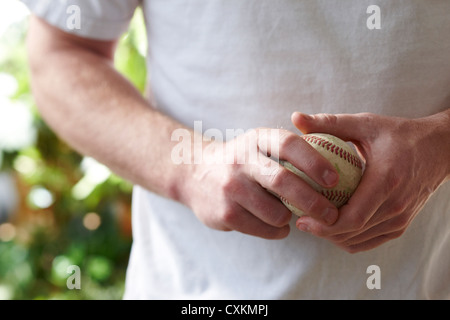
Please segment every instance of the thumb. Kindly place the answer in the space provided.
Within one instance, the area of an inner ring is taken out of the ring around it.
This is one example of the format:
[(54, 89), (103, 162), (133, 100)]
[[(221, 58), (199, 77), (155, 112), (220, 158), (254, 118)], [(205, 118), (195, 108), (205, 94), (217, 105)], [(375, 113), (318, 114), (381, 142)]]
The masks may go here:
[(368, 122), (363, 120), (363, 116), (360, 114), (321, 114), (309, 115), (299, 112), (294, 112), (291, 117), (292, 122), (303, 134), (312, 133), (327, 133), (338, 137), (346, 141), (363, 141), (368, 135), (373, 133), (373, 128), (369, 127)]

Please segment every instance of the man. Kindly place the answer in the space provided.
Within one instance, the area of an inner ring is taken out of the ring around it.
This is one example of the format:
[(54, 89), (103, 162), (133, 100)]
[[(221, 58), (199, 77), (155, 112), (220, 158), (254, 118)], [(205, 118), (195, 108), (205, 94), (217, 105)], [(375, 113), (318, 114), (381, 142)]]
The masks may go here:
[[(379, 17), (367, 13), (371, 2), (351, 0), (343, 1), (211, 1), (207, 0), (165, 1), (80, 0), (76, 1), (26, 1), (35, 15), (31, 20), (28, 46), (35, 98), (44, 118), (54, 130), (80, 152), (94, 157), (136, 185), (133, 196), (133, 245), (127, 274), (125, 299), (341, 299), (380, 298), (387, 299), (450, 298), (450, 186), (447, 182), (450, 176), (450, 26), (450, 2), (443, 0), (430, 4), (423, 1), (377, 1)], [(349, 203), (338, 210), (300, 179), (275, 163), (269, 156), (290, 161), (323, 187), (334, 187), (338, 179), (336, 169), (304, 142), (295, 126), (303, 132), (326, 132), (355, 143), (366, 162), (364, 177)], [(146, 99), (113, 68), (114, 47), (139, 4), (145, 12), (149, 44), (148, 58), (150, 99)], [(243, 149), (253, 139), (258, 148), (259, 161), (206, 161)], [(181, 141), (173, 138), (180, 129), (192, 152), (182, 164), (174, 160), (174, 150)], [(198, 150), (203, 131), (246, 132), (222, 142), (205, 139)], [(77, 6), (81, 15), (80, 28), (67, 29), (68, 4)], [(308, 215), (296, 219), (272, 193), (281, 195)], [(368, 19), (378, 19), (379, 28), (369, 28)], [(200, 120), (201, 130), (192, 130)]]

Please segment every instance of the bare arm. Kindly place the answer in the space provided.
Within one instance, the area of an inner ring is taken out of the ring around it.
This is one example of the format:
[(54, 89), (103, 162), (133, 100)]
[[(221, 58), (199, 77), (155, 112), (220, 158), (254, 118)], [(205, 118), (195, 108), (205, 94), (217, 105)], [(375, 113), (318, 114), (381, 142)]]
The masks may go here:
[(170, 165), (170, 136), (173, 129), (183, 127), (173, 120), (156, 111), (127, 80), (114, 69), (113, 58), (116, 41), (105, 42), (81, 38), (62, 32), (36, 17), (32, 17), (27, 41), (31, 68), (33, 93), (42, 116), (54, 131), (78, 151), (97, 159), (125, 178), (148, 189), (172, 198), (177, 198), (175, 186), (179, 184), (179, 176), (185, 174), (175, 167), (167, 170)]

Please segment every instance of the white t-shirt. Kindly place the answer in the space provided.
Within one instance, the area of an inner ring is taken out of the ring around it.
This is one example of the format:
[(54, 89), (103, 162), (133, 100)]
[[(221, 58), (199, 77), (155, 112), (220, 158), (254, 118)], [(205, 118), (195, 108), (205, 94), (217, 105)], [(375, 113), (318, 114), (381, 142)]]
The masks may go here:
[[(152, 0), (144, 1), (103, 0), (73, 1), (25, 1), (36, 14), (66, 31), (97, 39), (115, 39), (124, 31), (137, 6), (142, 4), (148, 29), (148, 64), (152, 94), (156, 107), (186, 125), (193, 126), (195, 121), (202, 121), (202, 129), (249, 129), (263, 126), (295, 130), (290, 122), (292, 111), (338, 113), (370, 112), (401, 117), (421, 117), (447, 109), (450, 92), (450, 0), (437, 0), (432, 2), (419, 0), (392, 1), (384, 0), (231, 0), (223, 1), (201, 0)], [(183, 205), (136, 187), (133, 196), (133, 244), (126, 282), (125, 299), (450, 299), (450, 183), (437, 190), (403, 236), (370, 251), (350, 255), (325, 240), (296, 230), (293, 217), (290, 235), (282, 240), (266, 240), (234, 232), (223, 232), (210, 229), (198, 221), (193, 213)], [(81, 13), (81, 29), (67, 30), (67, 6), (78, 5)], [(370, 289), (367, 284), (372, 264), (380, 268), (381, 289)], [(379, 16), (367, 8), (374, 3), (379, 9)], [(378, 23), (381, 29), (370, 29)]]

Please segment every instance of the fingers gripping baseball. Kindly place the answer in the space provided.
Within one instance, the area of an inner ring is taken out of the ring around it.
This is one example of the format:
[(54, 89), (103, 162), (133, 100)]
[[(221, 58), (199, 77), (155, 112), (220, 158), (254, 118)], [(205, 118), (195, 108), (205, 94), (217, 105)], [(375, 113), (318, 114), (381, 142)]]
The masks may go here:
[(263, 134), (258, 134), (259, 138), (258, 147), (261, 152), (269, 156), (278, 160), (284, 160), (289, 162), (298, 168), (300, 168), (308, 174), (308, 176), (318, 184), (324, 187), (332, 187), (338, 183), (338, 175), (334, 167), (329, 163), (325, 157), (321, 156), (302, 139), (298, 135), (286, 130), (270, 130), (278, 133), (275, 135), (270, 135), (265, 134), (265, 130)]
[[(307, 143), (296, 134), (281, 129), (261, 129), (253, 132), (249, 132), (225, 143), (223, 148), (204, 148), (204, 156), (210, 159), (217, 159), (216, 155), (212, 154), (218, 150), (225, 152), (232, 150), (240, 150), (244, 152), (246, 161), (202, 163), (193, 166), (194, 170), (187, 185), (190, 190), (190, 196), (187, 204), (204, 224), (212, 228), (225, 231), (234, 230), (263, 238), (276, 239), (285, 237), (289, 232), (289, 225), (292, 215), (286, 206), (275, 195), (281, 195), (294, 205), (327, 224), (333, 223), (337, 217), (337, 209), (322, 195), (318, 193), (302, 179), (295, 174), (278, 163), (278, 159), (287, 159), (307, 173), (320, 185), (333, 186), (337, 181), (337, 174), (334, 167)], [(251, 147), (252, 142), (256, 143), (256, 148)], [(226, 160), (234, 157), (225, 156)]]
[(333, 224), (337, 217), (337, 211), (335, 205), (330, 203), (324, 194), (316, 193), (317, 189), (334, 187), (338, 182), (339, 177), (334, 166), (319, 152), (302, 138), (296, 134), (283, 130), (279, 130), (280, 135), (278, 141), (272, 141), (272, 144), (279, 144), (279, 149), (275, 156), (281, 165), (275, 164), (271, 173), (256, 176), (255, 178), (258, 183), (275, 195), (294, 213), (298, 215), (306, 213), (328, 224)]
[(271, 195), (267, 193), (264, 189), (246, 176), (242, 169), (243, 165), (221, 164), (197, 164), (195, 170), (190, 200), (188, 204), (200, 221), (210, 228), (223, 231), (236, 231), (268, 239), (278, 239), (286, 237), (289, 232), (288, 224), (291, 216), (288, 210)]
[(309, 115), (298, 112), (294, 112), (291, 117), (291, 120), (298, 129), (305, 134), (315, 132), (327, 133), (338, 137), (346, 141), (354, 141), (356, 142), (366, 140), (371, 138), (375, 132), (372, 127), (374, 123), (373, 118), (377, 116), (369, 113), (349, 114), (323, 114)]
[(386, 242), (400, 237), (405, 231), (431, 195), (445, 179), (442, 168), (446, 166), (445, 160), (435, 162), (435, 166), (429, 166), (428, 156), (436, 146), (436, 140), (431, 137), (427, 119), (412, 120), (368, 114), (348, 115), (321, 115), (307, 116), (295, 113), (292, 117), (293, 123), (306, 133), (311, 130), (332, 133), (356, 144), (366, 160), (365, 172), (358, 187), (348, 203), (340, 209), (339, 218), (331, 227), (309, 217), (302, 217), (296, 221), (298, 228), (329, 240), (345, 250), (352, 253), (372, 249)]
[[(347, 202), (356, 188), (361, 178), (362, 172), (362, 161), (350, 146), (343, 141), (331, 135), (323, 134), (308, 134), (300, 137), (308, 143), (334, 166), (339, 173), (338, 184), (333, 187), (323, 187), (312, 181), (308, 175), (287, 161), (280, 161), (283, 166), (300, 177), (306, 182), (316, 191), (326, 197), (332, 204), (338, 208)], [(296, 215), (301, 216), (305, 214), (302, 210), (291, 204), (288, 200), (280, 197), (284, 204)], [(337, 212), (334, 214), (337, 216)]]

